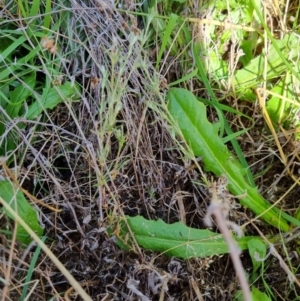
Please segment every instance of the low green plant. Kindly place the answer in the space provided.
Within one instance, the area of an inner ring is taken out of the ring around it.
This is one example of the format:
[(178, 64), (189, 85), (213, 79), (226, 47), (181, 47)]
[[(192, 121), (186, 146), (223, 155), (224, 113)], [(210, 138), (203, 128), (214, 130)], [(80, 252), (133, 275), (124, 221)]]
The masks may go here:
[[(20, 51), (25, 51), (26, 41), (22, 35), (15, 40), (12, 33), (8, 37), (2, 38), (3, 44), (0, 44), (3, 49), (0, 64), (0, 103), (1, 107), (0, 118), (0, 134), (2, 138), (0, 141), (0, 155), (7, 157), (18, 145), (20, 138), (15, 127), (19, 129), (24, 129), (26, 120), (34, 120), (48, 109), (52, 109), (60, 103), (67, 101), (77, 101), (80, 96), (80, 86), (69, 81), (62, 83), (57, 83), (49, 78), (39, 79), (37, 75), (41, 72), (35, 65), (39, 57), (46, 56), (37, 40), (37, 49), (31, 49), (25, 57), (28, 61), (23, 57), (16, 60)], [(52, 74), (51, 78), (59, 77), (59, 69), (54, 72), (53, 67), (57, 62), (58, 58), (50, 55), (43, 58), (46, 60), (46, 68), (52, 69)], [(27, 68), (29, 64), (32, 68)]]
[[(136, 250), (136, 246), (135, 243), (147, 250), (158, 251), (168, 256), (172, 256), (180, 258), (187, 259), (194, 257), (208, 257), (208, 256), (225, 254), (229, 252), (229, 248), (222, 234), (216, 233), (206, 229), (196, 229), (185, 226), (183, 223), (179, 222), (171, 224), (167, 224), (160, 219), (156, 221), (146, 219), (141, 216), (132, 217), (126, 216), (125, 217), (110, 221), (111, 226), (109, 233), (117, 238), (117, 244), (121, 247), (127, 250)], [(241, 251), (248, 248), (248, 242), (255, 237), (234, 237)], [(256, 240), (260, 240), (258, 237)]]
[[(255, 238), (248, 241), (248, 248), (249, 254), (251, 258), (253, 266), (253, 269), (249, 279), (252, 284), (251, 289), (253, 301), (261, 301), (259, 300), (267, 301), (271, 301), (270, 297), (268, 296), (266, 292), (262, 292), (258, 289), (255, 287), (255, 283), (261, 274), (262, 278), (263, 279), (264, 279), (263, 275), (264, 271), (264, 263), (266, 259), (267, 249), (267, 245), (261, 240)], [(236, 294), (237, 301), (238, 300), (243, 300), (241, 297), (241, 293), (239, 290)], [(269, 291), (269, 288), (265, 281), (263, 280), (266, 286), (266, 291)]]
[[(34, 130), (41, 126), (31, 127), (30, 146), (28, 141), (24, 139), (28, 122), (37, 119), (42, 122), (49, 119), (49, 111), (61, 103), (78, 101), (81, 95), (80, 86), (73, 81), (66, 79), (61, 70), (62, 59), (58, 40), (52, 36), (61, 23), (51, 24), (51, 1), (47, 0), (43, 3), (39, 0), (35, 0), (31, 3), (24, 1), (10, 2), (5, 9), (10, 11), (11, 19), (7, 20), (0, 18), (0, 23), (4, 21), (0, 29), (0, 157), (11, 167), (24, 159), (23, 150), (31, 146), (34, 142)], [(27, 222), (31, 229), (41, 236), (43, 231), (39, 224), (37, 212), (26, 200), (21, 190), (8, 180), (0, 181), (0, 196)], [(23, 228), (17, 225), (17, 239), (27, 245), (31, 240)], [(14, 218), (5, 210), (1, 209), (10, 218)], [(19, 18), (23, 18), (22, 25), (18, 22)], [(45, 15), (41, 18), (37, 17), (40, 13)]]
[[(39, 225), (38, 213), (28, 202), (21, 191), (14, 184), (7, 180), (2, 180), (0, 183), (0, 195), (5, 202), (19, 215), (38, 236), (41, 236), (43, 233), (43, 228)], [(17, 224), (17, 240), (27, 245), (31, 242), (31, 238), (23, 227)], [(10, 218), (14, 220), (14, 218), (8, 211), (1, 207), (1, 212), (3, 212)]]
[[(251, 289), (252, 297), (252, 301), (270, 301), (273, 299), (271, 299), (263, 292), (262, 292), (254, 286)], [(235, 299), (233, 300), (241, 301), (245, 300), (244, 299), (241, 291), (238, 291), (235, 295)]]
[(264, 200), (255, 187), (250, 184), (245, 177), (246, 172), (243, 168), (238, 160), (234, 158), (234, 155), (230, 153), (222, 140), (219, 136), (219, 128), (218, 124), (213, 124), (208, 121), (206, 115), (206, 109), (205, 105), (198, 101), (192, 93), (184, 89), (173, 88), (169, 90), (168, 99), (168, 107), (173, 120), (173, 124), (177, 124), (186, 142), (192, 150), (195, 156), (201, 158), (206, 170), (212, 172), (218, 177), (225, 175), (228, 180), (228, 187), (230, 192), (234, 195), (239, 197), (241, 204), (251, 209), (254, 213), (262, 218), (272, 225), (286, 232), (290, 227), (281, 212), (276, 212), (266, 200)]
[[(255, 0), (247, 1), (236, 0), (227, 5), (224, 1), (208, 2), (204, 5), (203, 10), (211, 11), (210, 18), (214, 20), (215, 24), (210, 24), (202, 34), (195, 37), (193, 45), (193, 52), (194, 63), (201, 57), (201, 67), (196, 62), (199, 72), (202, 67), (209, 78), (211, 84), (226, 92), (226, 96), (231, 95), (236, 99), (250, 101), (255, 101), (257, 97), (255, 90), (265, 83), (268, 100), (266, 107), (269, 115), (275, 126), (281, 125), (286, 129), (294, 128), (298, 129), (300, 125), (297, 116), (299, 108), (299, 61), (298, 56), (299, 50), (299, 36), (293, 32), (287, 33), (281, 38), (275, 38), (267, 26), (261, 13), (262, 9), (260, 2)], [(228, 51), (228, 44), (237, 47), (234, 51), (235, 56), (234, 60), (224, 59), (234, 50)], [(266, 34), (265, 37), (261, 34), (261, 24)], [(199, 79), (203, 82), (203, 74), (199, 73)], [(296, 131), (295, 138), (298, 139), (299, 135)]]

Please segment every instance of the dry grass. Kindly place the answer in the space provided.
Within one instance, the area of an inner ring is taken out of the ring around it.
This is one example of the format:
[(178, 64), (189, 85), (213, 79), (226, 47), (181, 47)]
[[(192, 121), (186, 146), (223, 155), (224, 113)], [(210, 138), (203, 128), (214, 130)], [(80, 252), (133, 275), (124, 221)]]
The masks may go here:
[[(82, 100), (72, 106), (67, 103), (50, 112), (47, 121), (36, 121), (28, 124), (29, 128), (36, 126), (36, 130), (22, 135), (23, 141), (19, 148), (23, 153), (16, 153), (18, 169), (14, 174), (21, 185), (45, 203), (62, 211), (58, 212), (41, 207), (40, 221), (45, 225), (45, 234), (48, 238), (47, 245), (93, 300), (183, 300), (231, 300), (239, 285), (228, 256), (184, 261), (141, 250), (136, 253), (120, 250), (106, 232), (111, 217), (127, 214), (133, 216), (139, 214), (149, 219), (161, 218), (169, 224), (179, 220), (194, 228), (204, 228), (203, 220), (209, 201), (207, 191), (194, 183), (200, 181), (199, 173), (178, 149), (178, 142), (171, 137), (168, 125), (164, 119), (165, 88), (161, 86), (165, 79), (153, 69), (153, 65), (143, 47), (147, 38), (138, 28), (138, 20), (129, 15), (119, 13), (112, 1), (102, 0), (82, 1), (70, 0), (70, 8), (60, 7), (69, 11), (71, 16), (68, 28), (61, 28), (56, 37), (60, 44), (61, 63), (66, 77), (76, 79), (83, 87)], [(2, 300), (18, 300), (35, 247), (30, 246), (25, 251), (14, 241), (7, 241), (6, 235), (0, 234), (0, 277), (10, 280), (3, 288)], [(82, 300), (49, 257), (41, 253), (30, 287), (29, 300)], [(258, 134), (262, 119), (256, 117), (256, 125), (248, 136), (244, 136), (241, 144), (254, 171), (259, 171), (266, 166), (273, 155), (268, 144), (270, 136)], [(275, 293), (279, 296), (290, 285), (275, 260), (270, 263), (270, 271), (264, 275), (271, 285), (284, 289)], [(257, 179), (260, 186), (266, 195), (274, 174), (278, 172), (279, 160), (275, 159), (267, 177)], [(251, 214), (247, 210), (236, 213), (242, 222), (248, 221)], [(242, 260), (247, 271), (252, 267), (249, 257), (244, 253)], [(248, 105), (238, 109), (256, 114), (256, 108)], [(127, 1), (122, 9), (134, 10), (136, 4)], [(233, 120), (232, 124), (240, 129), (240, 124), (241, 120)], [(263, 143), (262, 148), (253, 147)], [(291, 296), (299, 293), (292, 290)], [(296, 191), (290, 198), (298, 196)], [(295, 260), (292, 264), (296, 266), (299, 262)], [(2, 225), (9, 223), (2, 221)]]

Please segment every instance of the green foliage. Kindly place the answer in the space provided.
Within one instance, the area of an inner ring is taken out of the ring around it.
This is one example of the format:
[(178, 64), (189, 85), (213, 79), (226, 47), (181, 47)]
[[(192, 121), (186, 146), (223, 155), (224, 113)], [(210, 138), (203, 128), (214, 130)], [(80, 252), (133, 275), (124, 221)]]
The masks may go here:
[(299, 89), (295, 87), (300, 87), (300, 81), (289, 73), (286, 73), (276, 85), (272, 88), (271, 92), (274, 93), (269, 100), (266, 106), (269, 115), (275, 126), (282, 125), (284, 129), (294, 128), (298, 128), (298, 133), (295, 134), (295, 138), (297, 141), (300, 137), (299, 131), (300, 127), (298, 114), (300, 105), (300, 103), (298, 100)]
[[(51, 29), (51, 19), (55, 15), (51, 14), (51, 1), (34, 0), (30, 2), (26, 1), (11, 1), (6, 8), (12, 14), (10, 19), (4, 22), (0, 29), (0, 138), (0, 156), (4, 157), (8, 165), (21, 160), (23, 153), (22, 135), (26, 127), (27, 121), (37, 119), (42, 121), (47, 119), (48, 110), (55, 108), (59, 103), (77, 101), (81, 94), (79, 84), (64, 79), (61, 69), (62, 58), (57, 45), (59, 41), (50, 36), (49, 32), (56, 32), (61, 22), (54, 22)], [(39, 225), (36, 212), (25, 199), (24, 194), (7, 181), (2, 181), (0, 187), (0, 193), (4, 200), (11, 205), (14, 209), (39, 236), (43, 233)], [(17, 237), (21, 242), (28, 244), (30, 239), (24, 229), (17, 225)], [(34, 134), (32, 130), (31, 143), (35, 142)], [(44, 41), (50, 41), (51, 47)], [(14, 19), (13, 16), (18, 14), (18, 18)], [(22, 17), (22, 25), (18, 20)], [(8, 213), (4, 210), (5, 214), (12, 218)], [(18, 157), (18, 150), (22, 155)]]
[[(0, 135), (5, 139), (0, 145), (0, 155), (7, 156), (9, 152), (15, 149), (18, 144), (19, 140), (16, 130), (10, 127), (16, 118), (24, 118), (31, 120), (36, 118), (47, 109), (52, 109), (60, 103), (67, 101), (75, 101), (79, 99), (80, 95), (80, 90), (79, 86), (67, 81), (61, 85), (52, 85), (47, 79), (42, 81), (37, 79), (37, 73), (34, 67), (30, 70), (24, 68), (24, 58), (20, 59), (17, 63), (13, 63), (11, 59), (19, 50), (19, 44), (25, 42), (23, 37), (19, 37), (18, 43), (14, 42), (10, 43), (6, 39), (6, 47), (3, 51), (2, 58), (2, 62), (0, 62), (0, 100), (1, 106), (6, 112), (0, 111)], [(29, 60), (33, 62), (41, 54), (35, 50), (31, 50)], [(18, 128), (24, 128), (24, 125), (18, 124)], [(47, 66), (51, 66), (52, 62), (48, 62)], [(40, 94), (40, 89), (42, 93)]]
[(190, 43), (192, 39), (190, 31), (184, 19), (183, 19), (176, 13), (177, 9), (181, 12), (181, 7), (183, 7), (186, 1), (169, 1), (167, 5), (165, 6), (166, 10), (166, 16), (168, 17), (163, 17), (159, 14), (156, 3), (152, 3), (148, 9), (148, 13), (147, 26), (151, 24), (154, 31), (155, 32), (151, 32), (152, 38), (155, 44), (160, 46), (156, 61), (156, 69), (165, 64), (165, 62), (161, 59), (166, 56), (167, 52), (170, 55), (177, 56), (180, 52), (182, 56), (182, 66), (185, 66), (190, 59), (187, 48)]
[[(20, 300), (26, 300), (26, 296), (29, 288), (29, 284), (31, 280), (32, 276), (34, 272), (35, 266), (37, 262), (38, 257), (40, 254), (41, 250), (41, 246), (39, 244), (36, 249), (30, 262), (30, 265), (28, 270), (27, 273), (25, 281), (25, 285), (23, 286), (22, 293)], [(40, 239), (44, 242), (45, 242), (46, 238), (45, 236)]]
[[(199, 56), (195, 56), (195, 63), (197, 67), (199, 72), (198, 79), (203, 82), (211, 100), (207, 103), (215, 108), (218, 115), (219, 120), (220, 124), (220, 137), (223, 137), (223, 131), (225, 130), (228, 136), (231, 136), (233, 133), (230, 127), (228, 122), (225, 117), (223, 111), (230, 111), (225, 107), (219, 103), (214, 93), (203, 66), (203, 62), (200, 60)], [(254, 179), (247, 162), (241, 149), (236, 139), (233, 139), (230, 141), (243, 168), (246, 170), (246, 176), (251, 186), (255, 186)], [(201, 47), (199, 43), (195, 43), (193, 47), (193, 53), (199, 53), (199, 47)], [(205, 103), (202, 99), (201, 101)]]
[(70, 83), (71, 82), (67, 82), (62, 85), (49, 88), (43, 89), (43, 94), (40, 100), (33, 103), (28, 107), (28, 111), (26, 112), (25, 117), (30, 120), (34, 119), (41, 114), (44, 110), (48, 109), (52, 109), (62, 102), (67, 101), (73, 102), (78, 100), (80, 96), (79, 92), (80, 90), (79, 85)]
[[(0, 181), (0, 195), (6, 203), (10, 205), (10, 206), (28, 225), (37, 235), (41, 236), (43, 233), (43, 229), (40, 227), (38, 219), (38, 214), (36, 210), (28, 203), (24, 196), (22, 192), (17, 188), (9, 181), (5, 180)], [(31, 239), (24, 228), (17, 224), (17, 239), (23, 243), (28, 245), (31, 241)], [(14, 217), (10, 214), (4, 209), (0, 210), (5, 213), (8, 217), (14, 220)]]
[[(251, 289), (252, 297), (252, 301), (271, 301), (271, 299), (264, 293), (260, 291), (255, 287), (253, 286)], [(239, 291), (236, 293), (235, 300), (239, 301), (243, 301), (244, 299), (241, 291)]]
[[(134, 249), (134, 240), (142, 247), (147, 250), (158, 251), (169, 256), (173, 256), (185, 259), (193, 257), (206, 257), (214, 255), (218, 255), (228, 253), (228, 246), (221, 234), (212, 232), (206, 229), (198, 229), (190, 228), (179, 222), (171, 224), (167, 224), (163, 221), (159, 219), (158, 221), (147, 220), (141, 216), (132, 217), (126, 216), (126, 220), (122, 219), (112, 224), (110, 234), (114, 233), (117, 237), (117, 244), (121, 247), (127, 250)], [(244, 237), (235, 239), (240, 249), (244, 250), (248, 248), (248, 242), (254, 237)], [(130, 237), (132, 232), (134, 239)]]
[[(192, 53), (199, 71), (200, 80), (203, 75), (197, 63), (199, 57), (203, 58), (201, 63), (204, 70), (210, 79), (210, 83), (218, 88), (227, 91), (237, 99), (255, 101), (257, 97), (255, 89), (261, 86), (266, 78), (266, 88), (277, 95), (271, 97), (267, 104), (267, 109), (270, 116), (275, 125), (280, 124), (286, 129), (299, 128), (300, 124), (296, 114), (299, 108), (299, 83), (300, 79), (299, 72), (299, 62), (298, 55), (300, 50), (298, 34), (293, 32), (287, 33), (281, 38), (274, 38), (263, 18), (262, 14), (261, 1), (256, 0), (246, 1), (236, 0), (226, 3), (220, 0), (213, 3), (209, 2), (202, 8), (211, 11), (210, 19), (221, 22), (228, 22), (230, 16), (230, 25), (225, 26), (209, 25), (205, 31), (206, 39), (195, 39)], [(262, 25), (266, 31), (267, 39), (271, 42), (265, 47), (265, 41), (258, 29)], [(232, 55), (233, 51), (229, 49), (227, 45), (236, 45), (234, 62), (228, 59), (228, 55)], [(299, 139), (300, 134), (296, 134), (294, 138)], [(249, 26), (253, 31), (246, 29), (245, 26)]]
[(248, 240), (248, 244), (249, 254), (250, 254), (253, 266), (252, 277), (250, 278), (255, 279), (258, 277), (256, 277), (256, 273), (261, 266), (266, 257), (266, 244), (261, 241), (262, 240), (253, 239), (249, 241)]
[[(286, 64), (282, 59), (274, 45), (271, 45), (268, 50), (268, 55), (264, 51), (258, 56), (253, 59), (243, 68), (235, 72), (234, 81), (234, 86), (238, 94), (245, 99), (252, 100), (256, 100), (256, 95), (250, 90), (258, 87), (263, 80), (262, 70), (264, 70), (265, 60), (267, 60), (267, 67), (266, 74), (267, 80), (273, 79), (285, 73), (286, 69)], [(298, 54), (300, 49), (298, 45), (299, 44), (298, 39), (295, 34), (291, 33), (292, 34), (286, 34), (284, 38), (280, 40), (276, 40), (277, 46), (280, 49), (281, 53), (284, 57), (289, 57), (291, 61), (298, 59)]]
[(255, 187), (251, 186), (245, 178), (245, 171), (239, 163), (228, 150), (218, 135), (218, 128), (207, 120), (206, 113), (206, 107), (196, 99), (192, 93), (184, 89), (173, 88), (169, 90), (168, 98), (169, 102), (168, 105), (169, 111), (173, 118), (177, 123), (186, 142), (191, 148), (195, 156), (201, 157), (206, 170), (212, 172), (217, 176), (225, 175), (228, 180), (228, 187), (230, 192), (237, 196), (246, 196), (240, 198), (240, 203), (245, 206), (251, 209), (255, 214), (259, 215), (269, 223), (274, 226), (284, 231), (289, 231), (289, 226), (286, 221), (281, 218), (281, 214), (274, 211), (266, 200), (264, 200)]
[[(18, 23), (12, 20), (1, 27), (0, 32), (0, 103), (1, 107), (0, 116), (0, 135), (2, 138), (0, 141), (0, 155), (7, 157), (16, 147), (19, 143), (19, 138), (18, 129), (25, 128), (25, 125), (17, 120), (31, 120), (36, 118), (48, 109), (52, 109), (57, 105), (65, 101), (73, 101), (79, 98), (80, 94), (79, 86), (67, 81), (56, 84), (55, 79), (64, 77), (61, 73), (60, 66), (61, 59), (56, 42), (49, 36), (50, 22), (51, 1), (47, 0), (43, 3), (39, 0), (34, 0), (29, 5), (28, 1), (17, 1), (17, 6), (11, 2), (7, 8), (13, 13), (20, 12), (21, 16), (26, 19), (22, 22), (24, 27), (21, 30)], [(53, 53), (43, 43), (43, 39), (50, 40), (55, 47)], [(40, 13), (46, 13), (41, 19), (36, 16)], [(55, 26), (60, 26), (56, 23), (52, 29), (55, 32)]]

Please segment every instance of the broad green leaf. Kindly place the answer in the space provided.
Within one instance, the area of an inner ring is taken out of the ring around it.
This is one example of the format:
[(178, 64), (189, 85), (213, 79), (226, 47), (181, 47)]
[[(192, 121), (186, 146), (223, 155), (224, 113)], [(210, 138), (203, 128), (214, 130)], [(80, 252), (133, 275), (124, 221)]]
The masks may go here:
[(253, 58), (253, 51), (252, 47), (253, 43), (252, 40), (243, 40), (241, 44), (241, 48), (244, 54), (240, 59), (240, 61), (243, 65), (244, 67), (248, 65), (251, 61)]
[[(0, 195), (6, 203), (10, 205), (10, 206), (28, 225), (36, 234), (40, 236), (43, 234), (43, 230), (39, 224), (37, 212), (27, 201), (24, 196), (23, 193), (10, 182), (6, 180), (0, 182)], [(28, 245), (31, 241), (31, 239), (24, 228), (19, 225), (17, 227), (17, 239), (23, 243)], [(9, 218), (14, 219), (14, 217), (4, 209), (3, 210), (4, 212)]]
[(199, 102), (192, 93), (184, 89), (173, 88), (169, 90), (168, 99), (169, 100), (168, 107), (169, 111), (173, 118), (178, 124), (186, 143), (190, 146), (193, 151), (195, 156), (201, 157), (206, 170), (212, 172), (217, 176), (225, 175), (228, 180), (228, 187), (230, 192), (236, 196), (246, 196), (239, 199), (241, 204), (251, 209), (255, 214), (259, 215), (269, 223), (274, 226), (284, 231), (289, 231), (289, 226), (285, 220), (271, 208), (269, 203), (259, 194), (256, 188), (251, 186), (245, 178), (245, 172), (239, 162), (229, 151), (226, 146), (219, 137), (214, 125), (207, 120), (206, 113), (206, 109), (205, 105)]
[(70, 82), (66, 82), (66, 83), (60, 86), (56, 86), (49, 89), (45, 89), (41, 100), (37, 101), (30, 105), (26, 114), (27, 119), (31, 120), (35, 118), (42, 113), (45, 109), (52, 109), (60, 103), (64, 102), (66, 100), (77, 101), (80, 96), (79, 92), (80, 90), (79, 86)]
[[(151, 250), (160, 252), (169, 256), (174, 256), (180, 258), (186, 259), (194, 257), (204, 257), (228, 253), (229, 251), (228, 247), (222, 235), (221, 234), (212, 232), (206, 229), (198, 229), (190, 228), (179, 222), (171, 224), (167, 224), (163, 221), (159, 219), (158, 221), (147, 220), (141, 216), (132, 217), (126, 216), (126, 222), (122, 218), (112, 229), (118, 238), (117, 242), (119, 246), (126, 249), (130, 249), (134, 248), (134, 243), (130, 235), (132, 233), (138, 245), (147, 250)], [(247, 249), (247, 242), (254, 237), (243, 237), (236, 240), (241, 250)]]

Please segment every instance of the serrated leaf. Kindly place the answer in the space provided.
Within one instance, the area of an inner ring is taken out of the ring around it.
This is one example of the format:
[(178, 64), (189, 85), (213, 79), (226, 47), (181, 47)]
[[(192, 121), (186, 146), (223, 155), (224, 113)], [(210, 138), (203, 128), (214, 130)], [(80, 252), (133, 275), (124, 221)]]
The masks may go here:
[[(36, 210), (28, 203), (23, 194), (23, 193), (10, 182), (6, 180), (0, 182), (0, 195), (5, 202), (10, 205), (11, 208), (18, 213), (18, 214), (28, 225), (37, 235), (42, 236), (43, 230), (39, 224)], [(26, 230), (18, 224), (17, 229), (17, 239), (27, 245), (32, 241)], [(14, 217), (10, 213), (3, 209), (4, 213), (10, 218), (14, 220)]]
[(288, 231), (290, 226), (282, 219), (280, 214), (278, 214), (271, 208), (269, 203), (258, 193), (257, 189), (251, 186), (247, 181), (244, 176), (243, 168), (239, 162), (229, 151), (226, 146), (215, 132), (214, 125), (207, 120), (206, 113), (206, 109), (205, 105), (199, 102), (192, 93), (184, 89), (172, 88), (168, 94), (168, 109), (173, 118), (177, 123), (187, 144), (191, 147), (195, 156), (201, 157), (206, 170), (212, 172), (217, 176), (225, 175), (228, 180), (228, 185), (229, 191), (234, 195), (239, 196), (246, 195), (240, 199), (240, 203), (245, 206), (251, 209), (255, 214), (259, 215), (269, 223), (274, 226), (284, 231)]
[[(174, 256), (180, 258), (186, 259), (194, 257), (208, 257), (208, 256), (224, 254), (229, 252), (227, 244), (221, 234), (212, 232), (206, 229), (198, 229), (190, 228), (179, 222), (171, 224), (167, 224), (160, 219), (156, 221), (148, 220), (141, 216), (132, 217), (126, 216), (126, 222), (123, 220), (118, 221), (118, 225), (115, 225), (113, 230), (118, 229), (117, 242), (120, 247), (127, 249), (133, 248), (134, 244), (133, 240), (129, 234), (132, 233), (138, 245), (147, 250), (158, 251), (169, 256)], [(243, 237), (236, 240), (241, 250), (247, 249), (247, 242), (254, 237)]]

